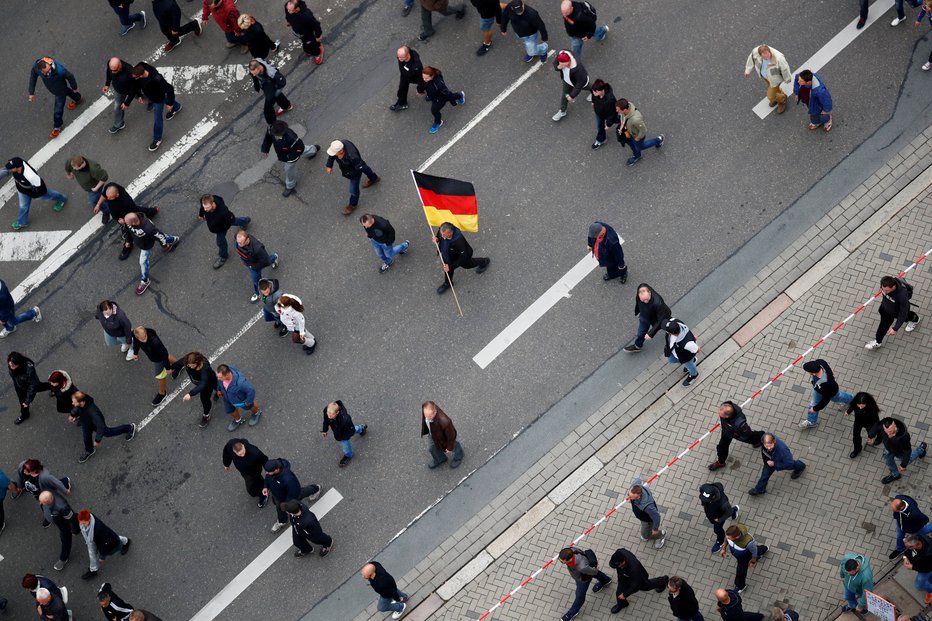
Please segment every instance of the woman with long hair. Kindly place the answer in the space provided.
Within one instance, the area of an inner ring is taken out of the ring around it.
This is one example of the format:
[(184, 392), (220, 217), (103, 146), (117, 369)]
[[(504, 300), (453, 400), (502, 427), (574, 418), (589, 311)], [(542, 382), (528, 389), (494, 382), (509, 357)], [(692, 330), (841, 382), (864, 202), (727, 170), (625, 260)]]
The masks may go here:
[(8, 368), (19, 403), (20, 413), (19, 417), (15, 419), (14, 424), (18, 425), (30, 417), (30, 406), (37, 393), (43, 391), (47, 391), (51, 388), (48, 383), (40, 382), (33, 361), (19, 352), (13, 351), (8, 356)]
[(879, 417), (880, 409), (874, 397), (869, 392), (857, 392), (845, 411), (845, 417), (854, 413), (853, 434), (853, 449), (848, 456), (853, 459), (861, 452), (862, 448), (861, 429), (868, 431), (879, 422)]
[(279, 316), (279, 320), (292, 336), (292, 342), (302, 345), (304, 353), (308, 355), (312, 354), (316, 346), (316, 340), (313, 334), (306, 331), (306, 322), (303, 314), (304, 307), (301, 301), (297, 296), (283, 293), (274, 307)]
[(171, 367), (173, 379), (177, 378), (183, 367), (193, 387), (183, 396), (182, 400), (186, 402), (195, 396), (199, 397), (202, 408), (202, 415), (199, 425), (200, 429), (206, 427), (211, 418), (212, 396), (216, 397), (217, 387), (217, 377), (208, 360), (201, 352), (192, 351), (176, 362)]

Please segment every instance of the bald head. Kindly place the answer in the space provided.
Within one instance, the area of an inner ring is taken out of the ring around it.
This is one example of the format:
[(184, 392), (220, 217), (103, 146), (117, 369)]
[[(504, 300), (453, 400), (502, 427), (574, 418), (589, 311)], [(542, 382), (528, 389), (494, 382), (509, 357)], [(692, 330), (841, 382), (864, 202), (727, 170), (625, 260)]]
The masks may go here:
[(54, 498), (52, 492), (48, 491), (42, 491), (39, 495), (38, 500), (41, 505), (50, 505), (54, 503)]
[(141, 221), (137, 213), (133, 212), (126, 215), (123, 221), (128, 225), (134, 226), (139, 225)]
[(112, 57), (108, 63), (108, 67), (112, 72), (116, 73), (122, 70), (122, 63), (119, 57)]
[(366, 580), (370, 580), (374, 578), (376, 572), (374, 564), (370, 563), (366, 563), (361, 570), (361, 574)]
[(37, 602), (43, 605), (48, 604), (51, 600), (51, 594), (49, 590), (45, 588), (39, 588), (36, 592), (36, 598)]
[(721, 588), (715, 589), (715, 596), (719, 602), (726, 604), (730, 602), (730, 597), (725, 589)]
[(146, 614), (142, 611), (137, 609), (132, 612), (129, 617), (129, 621), (146, 621)]
[(571, 0), (562, 0), (560, 7), (561, 12), (563, 16), (568, 17), (572, 13), (573, 9)]
[(403, 46), (398, 48), (396, 52), (396, 56), (399, 61), (404, 62), (408, 62), (411, 58), (410, 54), (410, 50), (407, 46)]

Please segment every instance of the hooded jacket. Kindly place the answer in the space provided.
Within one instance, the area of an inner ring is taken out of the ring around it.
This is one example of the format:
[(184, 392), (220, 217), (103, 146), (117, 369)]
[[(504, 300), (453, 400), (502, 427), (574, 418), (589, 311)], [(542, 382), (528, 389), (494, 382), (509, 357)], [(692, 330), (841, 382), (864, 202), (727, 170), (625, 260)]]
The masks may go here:
[(144, 328), (148, 339), (144, 342), (140, 341), (134, 334), (133, 339), (133, 353), (138, 356), (141, 349), (150, 361), (162, 364), (164, 369), (168, 369), (172, 366), (169, 360), (169, 354), (167, 349), (164, 344), (158, 336), (155, 330), (150, 328)]
[(563, 16), (563, 21), (567, 35), (573, 38), (592, 38), (595, 34), (597, 23), (588, 12), (584, 10), (584, 5), (589, 3), (571, 1), (572, 11), (569, 16)]
[(279, 313), (276, 310), (276, 304), (283, 293), (280, 288), (278, 279), (269, 279), (271, 283), (271, 290), (268, 296), (262, 296), (263, 308), (269, 314), (277, 318)]
[(439, 406), (436, 406), (436, 414), (432, 422), (428, 425), (422, 409), (422, 419), (421, 436), (430, 435), (436, 449), (440, 451), (453, 451), (455, 447), (456, 441), (457, 433), (452, 421)]
[(107, 171), (97, 162), (84, 157), (86, 163), (85, 167), (79, 170), (74, 169), (71, 163), (71, 159), (66, 160), (65, 167), (66, 173), (73, 175), (75, 179), (82, 189), (89, 192), (101, 182), (106, 182), (109, 178)]
[(523, 12), (519, 15), (512, 10), (510, 5), (505, 8), (502, 12), (502, 17), (500, 23), (502, 33), (506, 33), (510, 22), (517, 37), (525, 37), (540, 33), (540, 39), (544, 42), (548, 41), (548, 34), (545, 25), (538, 12), (525, 3)]
[(435, 102), (449, 102), (455, 106), (458, 96), (456, 96), (450, 91), (445, 82), (441, 73), (439, 73), (431, 79), (424, 82), (423, 90), (419, 85), (418, 92), (424, 92), (428, 101)]
[(623, 251), (620, 240), (615, 230), (609, 225), (600, 221), (595, 222), (601, 225), (605, 228), (605, 233), (602, 239), (596, 244), (596, 238), (590, 237), (587, 238), (587, 245), (592, 251), (600, 266), (605, 266), (611, 264), (624, 267), (625, 263)]
[(582, 90), (587, 88), (589, 83), (589, 76), (587, 71), (583, 65), (582, 65), (571, 51), (563, 50), (570, 58), (570, 65), (566, 68), (559, 68), (557, 58), (554, 59), (553, 64), (554, 68), (561, 76), (563, 83), (571, 87), (569, 96), (574, 99), (578, 97)]
[(473, 249), (467, 241), (460, 230), (454, 226), (452, 238), (448, 239), (443, 237), (438, 233), (437, 237), (441, 255), (444, 262), (452, 268), (458, 267), (472, 258), (473, 254)]
[(906, 534), (915, 534), (928, 524), (929, 518), (920, 509), (916, 500), (909, 496), (905, 495), (897, 495), (893, 498), (903, 501), (907, 505), (900, 511), (895, 511), (893, 515), (895, 522), (902, 532)]
[(300, 513), (296, 516), (289, 514), (289, 520), (291, 524), (293, 536), (304, 539), (313, 541), (322, 537), (324, 533), (315, 514), (306, 506), (300, 502)]
[(674, 596), (672, 593), (668, 594), (668, 601), (670, 605), (671, 611), (677, 619), (692, 619), (696, 617), (699, 612), (699, 606), (693, 589), (684, 581), (678, 593)]
[(792, 469), (795, 461), (791, 452), (787, 445), (779, 438), (774, 436), (775, 445), (773, 451), (769, 451), (762, 442), (760, 449), (763, 463), (765, 464), (769, 461), (774, 461), (774, 470), (781, 470)]
[(651, 299), (644, 304), (636, 294), (636, 301), (634, 314), (641, 317), (650, 323), (650, 327), (647, 333), (652, 339), (666, 322), (672, 317), (672, 313), (670, 309), (665, 303), (661, 295), (657, 292), (647, 283), (640, 283), (637, 288), (637, 290), (645, 286), (651, 293)]
[(571, 562), (565, 564), (566, 569), (575, 582), (590, 582), (595, 575), (600, 571), (597, 568), (590, 565), (589, 560), (585, 555), (583, 550), (574, 546), (571, 548), (573, 555)]
[(145, 78), (138, 79), (134, 78), (136, 85), (136, 95), (144, 95), (151, 103), (166, 103), (174, 101), (174, 90), (172, 85), (152, 66), (144, 62), (140, 64), (144, 67), (148, 74)]
[(715, 523), (723, 523), (732, 516), (732, 504), (725, 493), (723, 484), (719, 482), (714, 482), (699, 485), (700, 498), (700, 502), (709, 521)]
[(126, 343), (132, 343), (132, 326), (125, 312), (112, 301), (108, 301), (111, 307), (114, 311), (110, 317), (106, 317), (99, 309), (95, 312), (95, 317), (99, 322), (105, 333), (111, 336), (125, 339)]
[(7, 367), (15, 389), (18, 399), (27, 405), (31, 404), (39, 390), (47, 390), (49, 386), (44, 386), (40, 381), (36, 372), (34, 363), (27, 358), (25, 363), (21, 364), (14, 370)]
[[(885, 449), (896, 458), (900, 459), (901, 464), (904, 468), (908, 466), (912, 451), (910, 434), (907, 430), (906, 425), (900, 420), (890, 417), (885, 417), (873, 426), (868, 433), (868, 439), (873, 440), (878, 437), (881, 439)], [(896, 430), (893, 437), (889, 437), (883, 427), (885, 425), (890, 425), (891, 423), (895, 425)]]
[(87, 429), (92, 429), (95, 433), (95, 442), (102, 442), (104, 436), (104, 432), (107, 428), (103, 414), (90, 395), (85, 395), (85, 405), (80, 407), (74, 407), (71, 411), (71, 416), (78, 419), (83, 427)]
[(278, 503), (281, 503), (292, 500), (299, 500), (301, 489), (300, 483), (296, 476), (291, 469), (290, 463), (287, 459), (280, 458), (273, 460), (268, 460), (265, 465), (266, 470), (274, 465), (281, 466), (281, 472), (275, 475), (270, 474), (266, 474), (264, 482), (265, 486)]
[(281, 137), (273, 136), (271, 124), (267, 129), (260, 149), (262, 153), (269, 153), (270, 147), (274, 147), (277, 156), (279, 161), (289, 163), (297, 161), (306, 150), (305, 144), (290, 127), (285, 129), (285, 131)]
[[(56, 97), (65, 96), (69, 89), (77, 91), (77, 85), (75, 77), (66, 67), (50, 56), (36, 60), (31, 68), (28, 91), (28, 95), (34, 95), (37, 79), (41, 78), (46, 88)], [(38, 63), (43, 60), (47, 62), (51, 61), (51, 70), (48, 76), (44, 75), (38, 66)]]
[[(25, 160), (14, 156), (6, 165), (6, 172), (13, 178), (17, 191), (31, 198), (40, 198), (49, 192), (46, 184), (37, 171)], [(11, 168), (16, 168), (23, 167), (23, 172), (14, 172)]]
[(500, 1), (498, 0), (470, 0), (471, 4), (477, 9), (480, 17), (484, 19), (495, 18), (497, 24), (501, 22), (502, 12)]
[(50, 491), (57, 495), (67, 495), (68, 491), (63, 482), (49, 471), (45, 466), (38, 472), (36, 477), (27, 477), (24, 472), (25, 460), (17, 466), (17, 475), (16, 479), (17, 487), (25, 490), (31, 493), (37, 498), (42, 491)]
[(230, 211), (223, 198), (217, 195), (212, 195), (216, 207), (212, 211), (208, 212), (201, 206), (199, 209), (198, 217), (204, 219), (210, 232), (216, 234), (225, 234), (233, 225), (236, 216)]
[(78, 389), (74, 384), (69, 374), (63, 370), (56, 370), (52, 373), (60, 373), (65, 379), (64, 383), (57, 388), (50, 384), (50, 391), (56, 402), (56, 408), (59, 413), (70, 413), (73, 407), (71, 397)]
[(236, 251), (246, 267), (253, 270), (260, 270), (271, 265), (271, 259), (264, 246), (256, 237), (250, 236), (248, 245), (240, 246), (238, 240), (234, 240), (234, 246)]
[[(809, 96), (808, 113), (813, 114), (828, 113), (832, 112), (833, 104), (831, 96), (828, 90), (824, 84), (820, 75), (813, 72), (813, 79)], [(794, 95), (799, 96), (800, 88), (798, 80), (800, 74), (796, 74), (793, 79)]]
[(215, 4), (215, 0), (203, 0), (203, 5), (201, 21), (205, 22), (211, 14), (214, 19), (223, 32), (235, 35), (240, 35), (241, 31), (237, 22), (240, 14), (234, 0), (220, 0), (219, 4)]
[[(291, 332), (297, 333), (304, 338), (306, 332), (306, 324), (304, 314), (293, 307), (282, 305), (280, 299), (275, 306), (275, 313), (278, 317), (279, 321)], [(301, 299), (292, 294), (283, 293), (293, 299), (303, 306)]]
[(316, 39), (322, 37), (322, 30), (321, 25), (313, 13), (307, 6), (304, 0), (299, 0), (297, 4), (298, 12), (293, 14), (286, 11), (285, 16), (287, 22), (290, 26), (296, 36), (303, 40), (312, 38)]
[[(246, 439), (238, 438), (228, 441), (224, 447), (222, 455), (222, 462), (225, 467), (229, 467), (232, 463), (241, 474), (245, 476), (262, 476), (263, 469), (269, 458), (257, 447), (248, 442)], [(241, 458), (233, 452), (233, 445), (238, 442), (242, 443), (246, 452)]]
[(251, 407), (255, 398), (255, 389), (246, 379), (244, 375), (236, 367), (229, 366), (232, 378), (228, 386), (225, 386), (223, 381), (218, 376), (218, 388), (226, 401), (237, 407)]
[[(635, 588), (644, 584), (649, 580), (649, 574), (642, 564), (630, 550), (619, 548), (612, 555), (608, 565), (616, 570), (618, 580), (617, 591), (617, 595)], [(625, 563), (624, 567), (620, 566), (623, 559)]]
[(777, 87), (789, 80), (793, 77), (789, 66), (783, 54), (774, 48), (769, 46), (771, 57), (765, 74), (762, 75), (761, 68), (764, 60), (759, 53), (758, 46), (752, 49), (746, 61), (745, 73), (751, 74), (753, 69), (754, 74), (763, 79), (772, 87)]
[(824, 374), (820, 377), (810, 376), (810, 380), (813, 388), (820, 396), (820, 400), (812, 406), (813, 410), (818, 412), (825, 408), (830, 403), (832, 398), (837, 395), (840, 389), (832, 371), (830, 367), (826, 361), (822, 359), (817, 359), (811, 362), (818, 364), (821, 368)]
[(632, 510), (635, 516), (642, 522), (651, 522), (653, 530), (660, 530), (661, 518), (656, 502), (648, 485), (638, 478), (634, 478), (631, 484), (632, 487), (636, 485), (641, 487), (642, 493), (639, 499), (631, 501)]
[(721, 616), (724, 621), (744, 621), (745, 617), (745, 613), (742, 606), (742, 599), (737, 589), (726, 589), (729, 599), (729, 603), (725, 604), (719, 601), (717, 607)]
[(133, 240), (142, 250), (151, 250), (155, 245), (157, 240), (163, 247), (168, 245), (167, 236), (155, 226), (150, 219), (141, 213), (138, 213), (140, 223), (136, 225), (125, 224), (124, 229), (131, 240)]
[(108, 621), (128, 621), (130, 614), (134, 611), (134, 607), (123, 600), (113, 592), (111, 584), (107, 582), (103, 583), (98, 592), (98, 596), (104, 592), (110, 599), (109, 604), (101, 610)]
[(641, 140), (645, 138), (647, 134), (646, 125), (641, 112), (637, 109), (633, 103), (629, 101), (628, 114), (622, 113), (625, 128), (632, 138), (637, 140)]
[[(841, 560), (839, 568), (839, 574), (845, 588), (856, 595), (858, 603), (858, 608), (866, 609), (866, 602), (865, 589), (870, 590), (874, 590), (874, 577), (868, 559), (864, 556), (852, 553), (846, 553)], [(859, 564), (858, 572), (853, 576), (849, 575), (845, 568), (845, 563), (851, 559), (856, 560)]]
[(388, 220), (379, 216), (373, 215), (374, 223), (371, 227), (365, 228), (366, 234), (368, 238), (373, 240), (378, 243), (389, 245), (395, 244), (396, 233), (394, 228)]
[(881, 294), (881, 302), (879, 312), (896, 318), (893, 329), (898, 331), (904, 322), (908, 321), (909, 312), (910, 310), (909, 293), (906, 287), (902, 285), (901, 281), (897, 278), (898, 282), (897, 287), (889, 294)]
[(673, 334), (667, 333), (666, 337), (664, 354), (667, 356), (673, 355), (681, 363), (685, 363), (693, 360), (698, 352), (698, 347), (693, 334), (686, 324), (675, 318), (671, 318), (670, 321), (674, 321), (679, 327), (679, 334)]
[(730, 404), (733, 409), (734, 413), (730, 418), (719, 417), (720, 421), (723, 437), (730, 437), (746, 443), (752, 443), (759, 444), (759, 437), (762, 432), (754, 432), (750, 427), (742, 408), (737, 404), (731, 401), (726, 401), (722, 404)]
[(327, 407), (323, 411), (323, 420), (322, 433), (326, 433), (329, 430), (333, 432), (333, 436), (336, 441), (342, 441), (351, 439), (355, 433), (355, 427), (351, 418), (341, 400), (337, 400), (336, 403), (340, 409), (335, 419), (330, 419), (327, 415)]
[(592, 104), (595, 113), (602, 122), (606, 124), (618, 122), (618, 113), (615, 107), (617, 99), (614, 94), (611, 86), (607, 84), (604, 90), (604, 94), (600, 97), (593, 93), (592, 98)]
[[(326, 164), (326, 168), (332, 168), (335, 161), (340, 169), (343, 177), (349, 179), (359, 179), (362, 174), (362, 170), (366, 165), (362, 158), (358, 149), (352, 142), (341, 138), (340, 141), (344, 146), (344, 157), (341, 159), (336, 156), (328, 156)], [(423, 89), (419, 85), (418, 92), (423, 92)]]

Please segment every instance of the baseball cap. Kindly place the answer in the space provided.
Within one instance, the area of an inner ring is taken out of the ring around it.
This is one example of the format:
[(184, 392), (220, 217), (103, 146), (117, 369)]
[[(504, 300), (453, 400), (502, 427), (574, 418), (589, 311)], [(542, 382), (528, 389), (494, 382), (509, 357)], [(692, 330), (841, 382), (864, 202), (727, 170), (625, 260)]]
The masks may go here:
[(329, 146), (326, 151), (328, 156), (336, 156), (338, 152), (343, 150), (344, 146), (342, 142), (338, 140), (333, 140)]

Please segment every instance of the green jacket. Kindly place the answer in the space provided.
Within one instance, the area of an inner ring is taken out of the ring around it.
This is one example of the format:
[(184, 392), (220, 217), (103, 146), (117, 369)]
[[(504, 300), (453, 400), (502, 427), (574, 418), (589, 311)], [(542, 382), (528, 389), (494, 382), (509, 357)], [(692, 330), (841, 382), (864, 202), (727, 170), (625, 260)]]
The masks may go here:
[(626, 129), (631, 135), (632, 139), (636, 139), (640, 140), (645, 138), (647, 133), (646, 126), (641, 113), (633, 104), (629, 102), (629, 109), (627, 115), (623, 115)]
[(66, 173), (72, 174), (83, 190), (89, 191), (99, 183), (108, 181), (109, 177), (107, 171), (100, 166), (100, 164), (85, 157), (86, 166), (80, 170), (74, 170), (71, 164), (70, 158), (66, 160), (65, 169)]
[[(839, 574), (846, 589), (854, 594), (858, 599), (858, 607), (862, 609), (866, 609), (866, 599), (864, 590), (874, 590), (874, 577), (868, 559), (862, 555), (851, 553), (847, 553), (843, 557), (840, 563), (839, 570)], [(859, 571), (853, 576), (849, 575), (844, 566), (849, 559), (854, 559), (860, 564)]]

